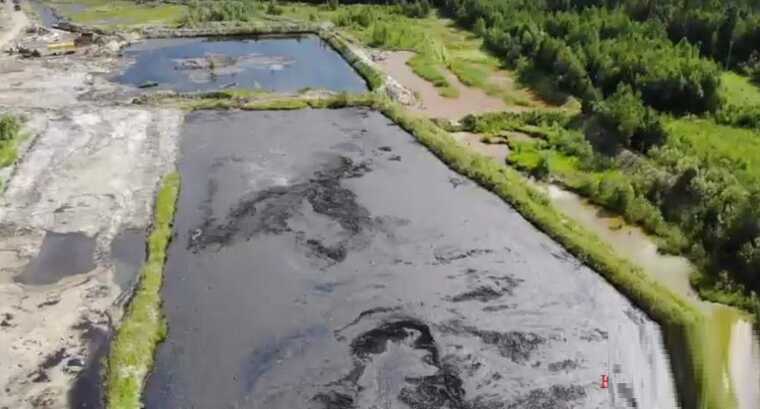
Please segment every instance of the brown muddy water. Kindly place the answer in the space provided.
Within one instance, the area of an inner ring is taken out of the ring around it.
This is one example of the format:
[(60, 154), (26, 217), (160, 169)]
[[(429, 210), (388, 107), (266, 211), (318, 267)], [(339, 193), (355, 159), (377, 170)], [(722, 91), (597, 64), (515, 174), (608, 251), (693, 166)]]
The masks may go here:
[[(169, 337), (159, 348), (155, 370), (148, 380), (144, 401), (147, 409), (172, 408), (423, 408), (676, 408), (674, 387), (659, 327), (602, 279), (536, 229), (494, 195), (448, 169), (414, 139), (379, 113), (360, 109), (265, 112), (198, 112), (190, 114), (184, 125), (179, 166), (183, 181), (163, 289), (164, 307), (169, 323)], [(601, 375), (609, 375), (609, 389), (601, 389)]]
[[(721, 374), (711, 374), (711, 381), (722, 382), (726, 379), (730, 379), (737, 402), (737, 409), (760, 409), (760, 336), (753, 328), (750, 317), (738, 310), (728, 306), (702, 301), (689, 282), (689, 277), (696, 267), (684, 257), (659, 253), (657, 243), (639, 227), (629, 225), (618, 217), (612, 215), (578, 195), (553, 184), (536, 184), (546, 192), (553, 206), (607, 243), (618, 253), (638, 265), (671, 290), (694, 303), (704, 312), (710, 326), (708, 337), (710, 348), (726, 349), (725, 355), (726, 361), (723, 366)], [(722, 345), (722, 336), (716, 333), (726, 332), (728, 344)]]

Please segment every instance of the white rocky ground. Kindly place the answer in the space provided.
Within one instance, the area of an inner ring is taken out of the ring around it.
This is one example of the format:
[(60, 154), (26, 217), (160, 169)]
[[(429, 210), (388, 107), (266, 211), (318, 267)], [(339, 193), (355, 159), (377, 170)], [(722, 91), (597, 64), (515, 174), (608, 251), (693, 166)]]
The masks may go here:
[[(150, 224), (152, 204), (160, 178), (173, 168), (179, 127), (182, 120), (181, 112), (169, 109), (141, 109), (118, 101), (122, 90), (106, 81), (104, 74), (115, 68), (113, 56), (69, 56), (22, 60), (12, 56), (0, 56), (0, 113), (11, 112), (26, 118), (24, 129), (29, 136), (21, 147), (22, 155), (16, 166), (0, 172), (5, 192), (0, 202), (0, 408), (17, 409), (38, 407), (51, 408), (68, 408), (67, 393), (81, 366), (69, 362), (87, 362), (88, 354), (85, 332), (88, 324), (105, 327), (119, 321), (123, 300), (121, 288), (114, 283), (114, 270), (110, 257), (111, 240), (122, 228), (144, 228)], [(96, 239), (95, 268), (91, 271), (71, 276), (51, 285), (22, 285), (14, 280), (37, 254), (47, 231), (60, 233), (81, 232)]]

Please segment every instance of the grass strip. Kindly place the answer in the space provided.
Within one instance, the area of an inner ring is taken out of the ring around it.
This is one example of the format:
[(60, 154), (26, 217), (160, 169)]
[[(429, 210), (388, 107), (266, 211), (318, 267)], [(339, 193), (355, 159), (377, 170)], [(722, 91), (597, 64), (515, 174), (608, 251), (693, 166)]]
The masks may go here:
[(18, 155), (18, 144), (24, 139), (24, 133), (21, 132), (21, 121), (16, 117), (8, 114), (0, 115), (0, 168), (12, 165), (16, 162)]
[(321, 30), (318, 34), (322, 40), (328, 43), (366, 80), (370, 89), (374, 91), (380, 89), (384, 84), (383, 74), (379, 71), (363, 61), (348, 45), (338, 34), (333, 31)]
[(440, 95), (449, 98), (455, 98), (459, 96), (459, 90), (451, 85), (442, 72), (437, 63), (428, 56), (423, 54), (417, 54), (407, 61), (407, 65), (411, 68), (414, 73), (420, 77), (433, 84), (437, 88)]
[(105, 399), (108, 409), (136, 409), (141, 407), (141, 395), (144, 382), (153, 365), (156, 347), (167, 335), (167, 324), (160, 310), (161, 306), (160, 290), (162, 283), (167, 248), (172, 235), (172, 224), (180, 186), (180, 177), (178, 173), (171, 173), (164, 177), (155, 205), (152, 231), (148, 239), (148, 259), (141, 270), (139, 285), (128, 307), (123, 320), (112, 343), (111, 350), (107, 360), (106, 387)]
[(161, 24), (176, 25), (187, 12), (187, 7), (179, 4), (167, 4), (129, 1), (125, 0), (56, 0), (47, 2), (60, 13), (75, 23), (110, 26), (140, 26), (152, 24)]

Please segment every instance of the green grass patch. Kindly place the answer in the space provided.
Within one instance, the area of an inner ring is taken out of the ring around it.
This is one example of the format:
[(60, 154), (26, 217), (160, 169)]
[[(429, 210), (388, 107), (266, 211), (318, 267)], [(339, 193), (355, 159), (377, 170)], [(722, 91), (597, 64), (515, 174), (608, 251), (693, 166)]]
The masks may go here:
[(753, 83), (750, 78), (738, 74), (730, 71), (726, 71), (721, 76), (721, 82), (722, 88), (721, 93), (728, 105), (741, 106), (760, 105), (760, 87)]
[(224, 94), (213, 92), (204, 94), (179, 96), (156, 96), (144, 98), (140, 103), (146, 105), (170, 105), (186, 110), (218, 109), (227, 110), (231, 109), (254, 110), (289, 110), (310, 108), (315, 109), (333, 109), (354, 106), (372, 106), (378, 96), (372, 93), (358, 94), (342, 93), (324, 97), (306, 97), (301, 95), (291, 96), (286, 96), (274, 94), (256, 94), (249, 98), (229, 97), (225, 98)]
[(760, 183), (760, 131), (756, 130), (719, 125), (708, 119), (683, 118), (668, 120), (665, 125), (670, 136), (667, 144), (682, 151), (690, 153), (702, 159), (707, 163), (731, 170), (734, 175), (746, 186), (751, 186)]
[[(76, 23), (100, 26), (137, 26), (155, 24), (178, 25), (187, 13), (188, 9), (185, 5), (156, 3), (148, 3), (140, 4), (134, 1), (124, 0), (48, 0), (49, 4), (55, 8), (64, 16)], [(83, 6), (84, 10), (79, 10), (77, 6)]]
[(12, 165), (17, 159), (18, 152), (17, 151), (18, 145), (23, 138), (23, 134), (21, 131), (21, 124), (18, 118), (10, 115), (2, 115), (0, 118), (0, 168)]
[(423, 54), (418, 54), (407, 61), (407, 65), (420, 77), (432, 83), (439, 90), (439, 94), (445, 97), (454, 98), (459, 97), (459, 91), (449, 83), (445, 76), (441, 73), (441, 69), (438, 64), (429, 57)]
[(148, 259), (141, 270), (139, 285), (127, 309), (122, 322), (111, 345), (111, 350), (107, 360), (107, 368), (105, 390), (105, 396), (108, 409), (133, 409), (141, 407), (141, 395), (144, 382), (153, 365), (156, 347), (166, 337), (167, 325), (161, 310), (161, 302), (160, 289), (162, 284), (166, 253), (172, 234), (172, 224), (180, 186), (180, 177), (178, 173), (172, 173), (164, 177), (155, 204), (152, 232), (148, 238)]
[(451, 60), (448, 68), (453, 72), (462, 83), (468, 86), (484, 89), (490, 94), (498, 94), (498, 90), (489, 84), (487, 80), (489, 75), (486, 68), (481, 65), (475, 64), (459, 58)]

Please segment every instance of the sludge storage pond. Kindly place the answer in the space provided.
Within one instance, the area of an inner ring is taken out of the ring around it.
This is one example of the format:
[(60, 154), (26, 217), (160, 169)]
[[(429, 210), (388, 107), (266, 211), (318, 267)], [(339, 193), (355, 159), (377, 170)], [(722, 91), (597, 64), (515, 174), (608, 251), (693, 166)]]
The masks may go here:
[[(170, 329), (168, 338), (159, 348), (155, 370), (148, 382), (144, 403), (150, 409), (179, 407), (318, 408), (638, 407), (676, 408), (673, 383), (658, 327), (598, 276), (537, 230), (494, 195), (449, 170), (405, 132), (378, 112), (354, 108), (337, 110), (234, 112), (199, 111), (188, 115), (183, 131), (179, 167), (183, 180), (175, 223), (175, 238), (170, 247), (163, 297)], [(609, 390), (599, 388), (602, 373), (614, 379)]]
[[(161, 346), (144, 394), (145, 408), (332, 408), (648, 408), (671, 409), (678, 407), (670, 364), (659, 327), (598, 275), (579, 262), (493, 194), (448, 169), (411, 136), (378, 112), (360, 108), (263, 112), (196, 111), (187, 115), (182, 131), (178, 167), (183, 179), (162, 292), (169, 336)], [(160, 88), (181, 91), (205, 91), (231, 87), (290, 92), (309, 87), (363, 93), (367, 85), (348, 64), (316, 35), (293, 38), (234, 38), (149, 40), (129, 48), (125, 54), (133, 62), (115, 80), (137, 86), (154, 80)], [(609, 389), (600, 388), (601, 376), (610, 376)]]

